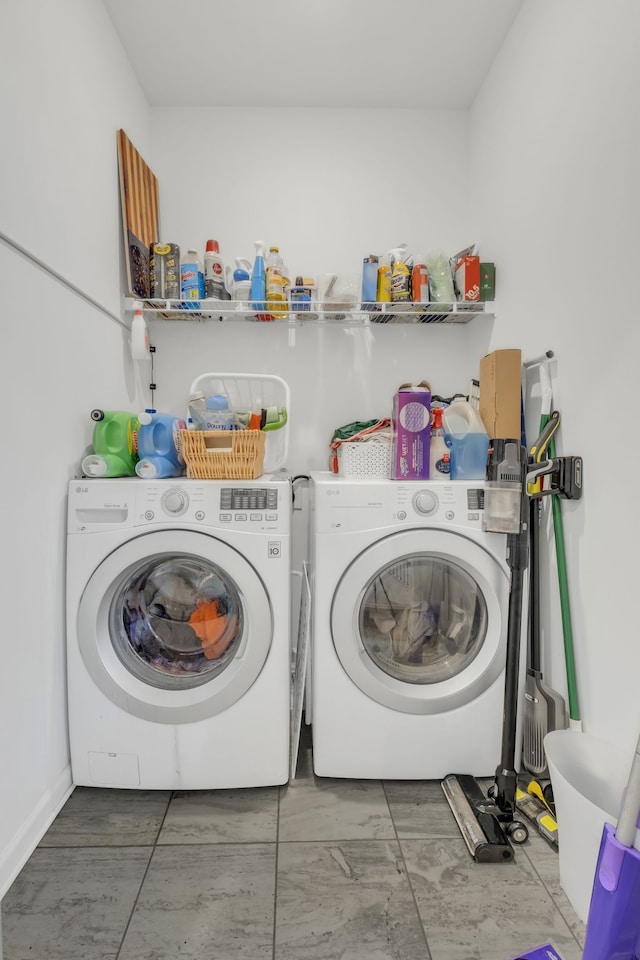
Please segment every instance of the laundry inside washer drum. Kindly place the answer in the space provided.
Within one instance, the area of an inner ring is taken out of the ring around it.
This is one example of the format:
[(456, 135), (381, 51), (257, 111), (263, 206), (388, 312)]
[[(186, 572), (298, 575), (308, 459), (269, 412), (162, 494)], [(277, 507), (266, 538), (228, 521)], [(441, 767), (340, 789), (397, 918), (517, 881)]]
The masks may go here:
[(110, 608), (110, 630), (115, 649), (120, 659), (131, 672), (147, 682), (154, 682), (152, 673), (177, 676), (196, 675), (204, 682), (223, 670), (233, 658), (242, 632), (243, 622), (240, 596), (231, 578), (213, 564), (196, 557), (170, 555), (164, 558), (157, 557), (138, 566), (132, 571), (114, 597)]

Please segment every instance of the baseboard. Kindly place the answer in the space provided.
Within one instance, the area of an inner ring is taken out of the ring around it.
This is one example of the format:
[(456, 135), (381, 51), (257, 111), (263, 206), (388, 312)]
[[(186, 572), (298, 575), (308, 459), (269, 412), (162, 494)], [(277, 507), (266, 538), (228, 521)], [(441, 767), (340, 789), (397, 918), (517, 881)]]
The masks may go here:
[(71, 767), (68, 763), (51, 788), (45, 793), (32, 813), (19, 829), (10, 845), (0, 854), (0, 901), (16, 878), (66, 801), (74, 789), (71, 776)]

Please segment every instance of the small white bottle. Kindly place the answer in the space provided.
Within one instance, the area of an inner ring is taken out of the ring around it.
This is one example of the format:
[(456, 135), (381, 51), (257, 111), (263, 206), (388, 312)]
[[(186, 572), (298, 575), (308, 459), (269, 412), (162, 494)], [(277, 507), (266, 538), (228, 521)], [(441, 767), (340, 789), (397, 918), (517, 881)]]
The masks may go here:
[(430, 456), (429, 479), (434, 480), (450, 480), (450, 451), (444, 439), (444, 430), (442, 424), (442, 408), (434, 408), (432, 411), (432, 422), (430, 438)]
[(131, 329), (131, 355), (133, 360), (144, 360), (150, 358), (150, 347), (148, 326), (144, 316), (141, 302), (136, 302), (134, 306), (134, 314)]

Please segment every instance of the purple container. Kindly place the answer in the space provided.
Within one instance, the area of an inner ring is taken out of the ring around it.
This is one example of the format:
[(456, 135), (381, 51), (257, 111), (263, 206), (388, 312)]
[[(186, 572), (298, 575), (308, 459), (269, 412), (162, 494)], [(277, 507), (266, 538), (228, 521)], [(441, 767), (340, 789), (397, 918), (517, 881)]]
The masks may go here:
[(623, 845), (616, 839), (614, 826), (607, 823), (604, 827), (595, 875), (582, 960), (637, 960), (640, 956), (640, 851)]

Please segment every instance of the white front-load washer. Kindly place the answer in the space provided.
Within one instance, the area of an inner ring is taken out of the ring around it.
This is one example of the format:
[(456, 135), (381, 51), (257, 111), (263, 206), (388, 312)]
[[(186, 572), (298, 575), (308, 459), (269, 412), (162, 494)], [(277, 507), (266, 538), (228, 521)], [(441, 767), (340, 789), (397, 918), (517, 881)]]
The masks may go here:
[(312, 474), (311, 543), (312, 625), (310, 691), (314, 771), (318, 776), (351, 778), (438, 779), (454, 771), (490, 777), (500, 762), (504, 695), (504, 676), (510, 579), (504, 534), (482, 532), (484, 482), (344, 480), (328, 473)]
[(290, 556), (291, 480), (262, 477), (251, 481), (104, 479), (73, 480), (69, 483), (67, 541), (67, 638), (69, 729), (73, 783), (77, 785), (147, 789), (204, 789), (250, 787), (285, 783), (288, 779), (290, 698)]

